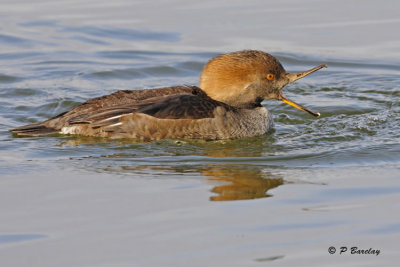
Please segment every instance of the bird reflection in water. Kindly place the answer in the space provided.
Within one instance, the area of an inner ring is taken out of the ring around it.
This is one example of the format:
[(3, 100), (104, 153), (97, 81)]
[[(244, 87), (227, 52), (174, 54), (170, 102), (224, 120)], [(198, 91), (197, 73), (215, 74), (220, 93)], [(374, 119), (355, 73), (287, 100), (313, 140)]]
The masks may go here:
[[(177, 164), (173, 162), (157, 164), (152, 160), (152, 164), (132, 164), (132, 160), (143, 157), (144, 155), (149, 156), (149, 147), (153, 144), (161, 149), (150, 155), (159, 157), (168, 156), (175, 154), (178, 156), (194, 154), (198, 156), (204, 156), (212, 158), (241, 157), (253, 157), (261, 155), (261, 151), (256, 148), (263, 148), (270, 137), (266, 136), (263, 138), (255, 138), (244, 140), (217, 142), (172, 142), (164, 141), (158, 144), (152, 143), (135, 142), (134, 140), (121, 140), (109, 143), (105, 140), (93, 137), (77, 138), (70, 138), (60, 144), (60, 146), (71, 145), (77, 145), (103, 142), (104, 146), (108, 146), (115, 147), (117, 144), (126, 149), (118, 150), (120, 152), (93, 158), (97, 159), (95, 168), (99, 167), (99, 159), (119, 158), (119, 161), (112, 164), (104, 164), (103, 171), (109, 172), (126, 173), (135, 173), (140, 175), (155, 174), (162, 176), (173, 173), (178, 174), (200, 174), (206, 178), (207, 182), (212, 183), (214, 186), (211, 192), (217, 194), (210, 197), (210, 201), (227, 201), (263, 198), (273, 196), (268, 191), (279, 186), (284, 184), (284, 179), (265, 170), (265, 166), (261, 167), (249, 164), (206, 164), (196, 165)], [(250, 151), (243, 149), (243, 147), (252, 147)]]
[(168, 175), (168, 173), (173, 172), (179, 174), (200, 173), (201, 175), (206, 177), (206, 181), (215, 185), (210, 191), (216, 194), (210, 197), (210, 201), (225, 201), (244, 200), (271, 197), (272, 195), (268, 193), (269, 190), (277, 187), (285, 183), (284, 179), (268, 172), (253, 166), (223, 165), (207, 165), (199, 167), (177, 166), (142, 165), (137, 165), (135, 166), (122, 166), (104, 169), (106, 172), (131, 172), (143, 175), (144, 174), (149, 173), (149, 168), (154, 174), (156, 173), (161, 176)]
[(201, 174), (205, 176), (209, 176), (208, 181), (219, 183), (210, 191), (217, 194), (217, 195), (209, 197), (211, 201), (225, 201), (242, 200), (269, 197), (273, 195), (267, 193), (270, 189), (278, 187), (284, 183), (283, 179), (257, 168), (255, 170), (254, 166), (233, 166), (229, 165), (227, 166), (215, 166), (202, 170)]

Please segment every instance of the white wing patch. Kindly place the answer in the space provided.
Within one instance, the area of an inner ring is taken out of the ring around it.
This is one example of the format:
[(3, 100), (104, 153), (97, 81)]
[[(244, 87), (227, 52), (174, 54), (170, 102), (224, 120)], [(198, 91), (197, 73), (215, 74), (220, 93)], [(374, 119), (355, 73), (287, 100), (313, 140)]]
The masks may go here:
[(122, 122), (120, 122), (113, 124), (106, 127), (112, 127), (122, 125)]
[(62, 134), (75, 134), (76, 132), (77, 126), (70, 126), (68, 127), (63, 127), (60, 132)]
[(105, 121), (112, 120), (118, 118), (119, 118), (123, 115), (118, 115), (116, 116), (115, 116), (101, 120), (101, 121)]

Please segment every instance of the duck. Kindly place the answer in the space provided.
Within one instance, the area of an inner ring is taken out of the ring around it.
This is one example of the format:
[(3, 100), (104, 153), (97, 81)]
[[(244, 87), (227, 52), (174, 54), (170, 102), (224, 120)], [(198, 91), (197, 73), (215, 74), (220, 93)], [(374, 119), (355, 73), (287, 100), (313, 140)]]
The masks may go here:
[(201, 72), (199, 86), (181, 85), (161, 88), (137, 90), (122, 90), (106, 95), (90, 99), (70, 110), (44, 121), (23, 126), (10, 130), (15, 136), (38, 136), (60, 134), (100, 137), (114, 139), (131, 138), (149, 141), (165, 139), (200, 139), (209, 140), (236, 139), (264, 135), (273, 128), (273, 119), (271, 114), (260, 102), (271, 99), (282, 101), (316, 117), (320, 117), (320, 113), (314, 112), (287, 98), (281, 90), (286, 86), (328, 65), (323, 64), (306, 71), (294, 73), (286, 72), (281, 63), (273, 56), (263, 51), (257, 50), (245, 50), (222, 54), (211, 59), (204, 67)]

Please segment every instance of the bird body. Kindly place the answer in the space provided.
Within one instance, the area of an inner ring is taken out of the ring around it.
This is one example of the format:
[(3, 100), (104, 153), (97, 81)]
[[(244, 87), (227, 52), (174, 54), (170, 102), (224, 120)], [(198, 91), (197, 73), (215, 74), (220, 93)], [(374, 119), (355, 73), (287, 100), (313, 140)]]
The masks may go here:
[(143, 140), (157, 140), (167, 138), (180, 138), (213, 140), (222, 139), (230, 139), (256, 136), (264, 134), (270, 130), (273, 124), (272, 116), (260, 103), (265, 99), (274, 99), (281, 100), (316, 116), (320, 115), (312, 112), (289, 100), (283, 96), (282, 89), (286, 84), (305, 76), (325, 66), (321, 65), (309, 71), (295, 74), (287, 73), (276, 58), (262, 51), (248, 50), (218, 56), (209, 61), (203, 70), (200, 79), (200, 86), (176, 86), (163, 88), (140, 90), (123, 90), (104, 96), (91, 99), (67, 112), (65, 112), (45, 121), (24, 126), (10, 130), (20, 136), (36, 136), (54, 134), (67, 134), (113, 138), (135, 138)]

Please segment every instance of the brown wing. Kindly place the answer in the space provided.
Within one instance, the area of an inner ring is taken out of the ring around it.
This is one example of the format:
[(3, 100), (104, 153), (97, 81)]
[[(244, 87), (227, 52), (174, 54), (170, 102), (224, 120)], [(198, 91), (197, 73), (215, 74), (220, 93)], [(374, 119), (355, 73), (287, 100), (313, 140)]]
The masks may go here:
[(24, 135), (39, 135), (58, 132), (63, 127), (73, 124), (88, 124), (112, 118), (123, 114), (135, 112), (140, 108), (162, 101), (170, 96), (179, 95), (195, 95), (201, 97), (208, 97), (200, 88), (193, 86), (175, 86), (173, 87), (139, 90), (121, 90), (109, 95), (104, 96), (91, 99), (67, 112), (65, 112), (43, 122), (27, 125), (15, 129), (9, 130), (17, 134)]
[(78, 109), (83, 108), (85, 109), (94, 107), (95, 109), (102, 108), (119, 106), (123, 106), (136, 103), (141, 103), (149, 99), (166, 96), (176, 95), (180, 94), (199, 95), (207, 96), (201, 89), (195, 86), (175, 86), (171, 87), (159, 88), (154, 89), (134, 90), (121, 90), (111, 94), (91, 99), (74, 109)]
[(127, 105), (123, 107), (108, 108), (96, 111), (86, 115), (72, 118), (67, 122), (71, 125), (82, 124), (89, 124), (93, 128), (105, 127), (119, 122), (121, 117), (121, 116), (134, 113), (140, 113), (152, 116), (161, 119), (192, 119), (213, 118), (215, 108), (219, 107), (223, 107), (227, 110), (234, 110), (234, 108), (220, 102), (214, 100), (205, 95), (193, 95), (181, 94), (183, 95), (164, 96), (147, 99), (144, 103)]
[(96, 112), (109, 108), (132, 106), (144, 104), (150, 102), (156, 101), (158, 98), (168, 96), (180, 94), (201, 95), (207, 96), (201, 89), (195, 86), (173, 86), (175, 87), (158, 88), (154, 89), (134, 90), (121, 90), (111, 94), (91, 99), (86, 102), (63, 114), (61, 114), (55, 117), (50, 119), (58, 118), (62, 115), (62, 118), (69, 118), (66, 120), (70, 120), (74, 117), (90, 115), (92, 112)]
[(191, 95), (177, 95), (175, 96), (171, 96), (166, 98), (161, 101), (154, 102), (140, 107), (136, 112), (145, 114), (150, 115), (157, 118), (164, 119), (195, 119), (210, 118), (214, 117), (214, 109), (219, 106), (223, 106), (227, 109), (231, 108), (223, 103), (214, 100), (208, 97), (195, 96)]
[[(152, 96), (155, 94), (149, 94), (144, 90), (140, 90), (139, 93), (147, 93), (147, 98), (136, 100), (139, 98), (131, 99), (130, 101), (124, 100), (125, 105), (117, 105), (109, 107), (108, 105), (92, 110), (86, 109), (85, 112), (78, 112), (79, 108), (83, 108), (83, 106), (90, 102), (99, 102), (97, 101), (91, 100), (65, 114), (62, 114), (63, 117), (68, 117), (67, 123), (71, 124), (90, 123), (129, 113), (137, 112), (153, 116), (159, 118), (193, 118), (191, 119), (212, 117), (213, 111), (214, 108), (219, 105), (226, 105), (208, 97), (200, 88), (192, 86), (194, 87), (184, 87), (186, 88), (190, 88), (190, 91), (182, 91), (179, 93), (171, 95), (166, 94), (162, 95)], [(119, 91), (114, 94), (123, 95), (127, 98), (133, 93), (131, 91), (127, 91), (122, 94), (123, 91)]]

